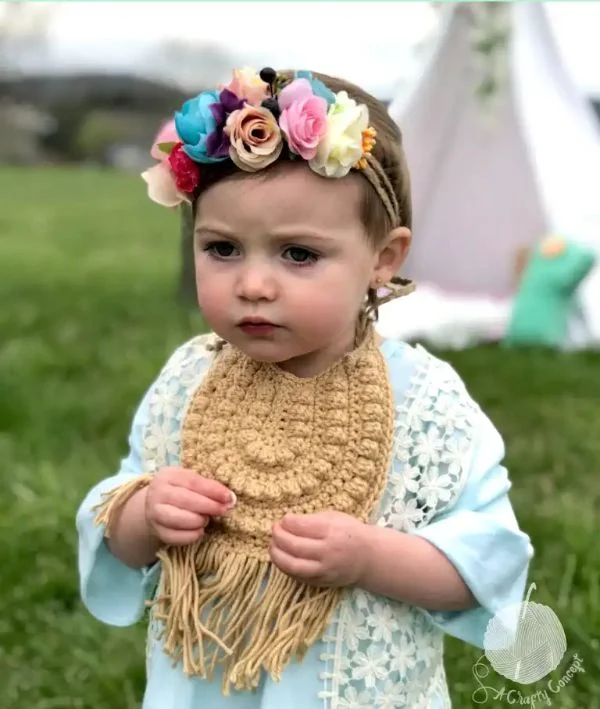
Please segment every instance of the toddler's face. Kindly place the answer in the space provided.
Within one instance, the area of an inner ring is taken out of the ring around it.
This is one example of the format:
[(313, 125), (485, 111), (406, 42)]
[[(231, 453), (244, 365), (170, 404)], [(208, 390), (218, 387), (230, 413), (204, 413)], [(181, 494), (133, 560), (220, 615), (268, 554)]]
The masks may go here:
[(362, 197), (360, 176), (341, 179), (322, 179), (303, 164), (279, 166), (275, 173), (254, 179), (227, 179), (214, 185), (201, 197), (195, 227), (195, 264), (199, 305), (205, 317), (216, 333), (256, 360), (276, 363), (299, 376), (312, 376), (326, 367), (352, 346), (357, 316), (373, 274), (378, 255), (368, 242), (359, 212)]

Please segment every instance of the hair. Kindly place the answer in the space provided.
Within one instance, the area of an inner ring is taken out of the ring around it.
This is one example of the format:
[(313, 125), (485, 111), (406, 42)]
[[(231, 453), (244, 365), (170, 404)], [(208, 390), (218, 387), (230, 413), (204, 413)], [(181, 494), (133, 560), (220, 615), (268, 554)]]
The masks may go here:
[[(384, 104), (362, 88), (348, 81), (312, 71), (313, 78), (321, 80), (333, 93), (344, 91), (359, 104), (366, 104), (369, 114), (369, 125), (376, 130), (376, 141), (371, 153), (382, 179), (386, 181), (397, 203), (394, 207), (400, 221), (394, 224), (381, 195), (385, 188), (376, 189), (369, 179), (363, 179), (363, 199), (360, 211), (360, 217), (371, 244), (375, 247), (379, 246), (394, 227), (404, 226), (412, 230), (412, 208), (410, 178), (405, 156), (401, 131), (389, 114)], [(268, 168), (255, 173), (244, 173), (229, 161), (203, 165), (201, 186), (192, 205), (195, 217), (199, 200), (203, 193), (217, 183), (227, 178), (246, 179), (265, 177), (283, 163), (279, 160)], [(366, 303), (359, 316), (358, 330), (361, 337), (370, 320), (378, 317), (378, 302), (376, 289), (368, 289)], [(293, 79), (294, 73), (291, 69), (277, 72), (289, 80)]]

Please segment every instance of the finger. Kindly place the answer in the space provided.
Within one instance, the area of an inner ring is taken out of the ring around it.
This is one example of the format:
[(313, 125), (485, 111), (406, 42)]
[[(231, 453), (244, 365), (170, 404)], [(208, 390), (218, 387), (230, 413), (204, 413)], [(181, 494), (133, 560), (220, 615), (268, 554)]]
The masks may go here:
[(192, 531), (175, 530), (157, 525), (155, 528), (155, 532), (158, 537), (164, 544), (178, 546), (183, 546), (193, 544), (204, 536), (204, 529), (200, 529)]
[(323, 556), (323, 545), (322, 541), (308, 537), (302, 537), (292, 534), (284, 529), (279, 523), (273, 526), (272, 542), (275, 547), (280, 550), (291, 556), (302, 559), (320, 560)]
[(321, 572), (321, 563), (314, 560), (300, 559), (292, 556), (272, 544), (270, 545), (269, 551), (271, 559), (276, 566), (282, 571), (290, 576), (307, 581), (318, 579)]
[(188, 510), (183, 510), (168, 504), (157, 504), (153, 511), (152, 520), (157, 524), (173, 530), (196, 530), (204, 527), (206, 523), (205, 517)]
[(322, 513), (309, 515), (298, 515), (288, 514), (282, 519), (280, 524), (283, 529), (291, 534), (301, 537), (316, 539), (322, 539), (326, 537), (329, 524), (329, 520)]
[(235, 495), (227, 487), (215, 480), (206, 478), (193, 471), (182, 469), (185, 474), (185, 486), (197, 493), (223, 505), (229, 506), (234, 504), (235, 500)]
[(199, 515), (216, 516), (225, 516), (229, 510), (227, 506), (203, 495), (197, 493), (187, 488), (173, 485), (169, 485), (165, 493), (164, 502), (174, 507), (192, 512)]

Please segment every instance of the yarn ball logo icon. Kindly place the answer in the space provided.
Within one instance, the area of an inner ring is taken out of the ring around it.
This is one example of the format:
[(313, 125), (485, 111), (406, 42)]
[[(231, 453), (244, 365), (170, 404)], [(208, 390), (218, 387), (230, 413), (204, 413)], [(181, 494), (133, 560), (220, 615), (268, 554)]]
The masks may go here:
[(564, 656), (567, 648), (566, 638), (563, 627), (558, 617), (550, 607), (529, 600), (536, 584), (531, 584), (525, 602), (507, 607), (498, 613), (489, 621), (484, 637), (484, 653), (493, 669), (499, 674), (510, 680), (526, 685), (531, 684), (544, 678), (556, 669)]

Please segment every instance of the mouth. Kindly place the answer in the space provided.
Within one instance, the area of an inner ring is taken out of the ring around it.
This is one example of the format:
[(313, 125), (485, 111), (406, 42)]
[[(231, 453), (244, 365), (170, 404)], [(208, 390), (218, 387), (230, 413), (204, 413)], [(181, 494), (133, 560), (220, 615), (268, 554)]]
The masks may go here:
[(267, 320), (261, 318), (249, 317), (250, 318), (245, 318), (238, 323), (238, 328), (247, 333), (247, 334), (262, 335), (272, 334), (279, 326)]

